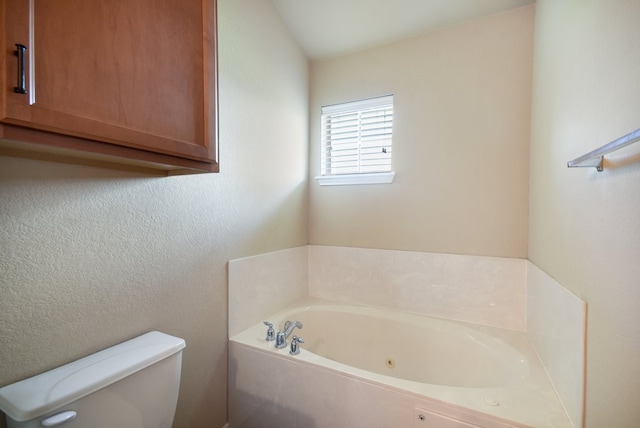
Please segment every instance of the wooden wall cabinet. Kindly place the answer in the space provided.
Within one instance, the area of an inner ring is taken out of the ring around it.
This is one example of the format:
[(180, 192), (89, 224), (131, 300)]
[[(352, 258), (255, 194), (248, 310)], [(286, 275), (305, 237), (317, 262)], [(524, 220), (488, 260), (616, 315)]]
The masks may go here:
[[(80, 159), (79, 163), (92, 162), (150, 168), (165, 173), (218, 172), (217, 125), (216, 0), (1, 0), (1, 39), (4, 50), (0, 65), (2, 72), (2, 92), (0, 96), (0, 154), (29, 155), (53, 159)], [(22, 60), (17, 45), (26, 46)]]

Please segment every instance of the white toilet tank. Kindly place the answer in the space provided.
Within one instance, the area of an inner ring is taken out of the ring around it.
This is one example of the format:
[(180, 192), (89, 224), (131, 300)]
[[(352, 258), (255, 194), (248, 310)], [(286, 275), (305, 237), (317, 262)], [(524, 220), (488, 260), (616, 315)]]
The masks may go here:
[(151, 332), (49, 371), (4, 387), (0, 389), (0, 409), (6, 413), (8, 428), (34, 428), (51, 427), (72, 428), (172, 428), (179, 388), (182, 350), (185, 346), (185, 340), (158, 332)]

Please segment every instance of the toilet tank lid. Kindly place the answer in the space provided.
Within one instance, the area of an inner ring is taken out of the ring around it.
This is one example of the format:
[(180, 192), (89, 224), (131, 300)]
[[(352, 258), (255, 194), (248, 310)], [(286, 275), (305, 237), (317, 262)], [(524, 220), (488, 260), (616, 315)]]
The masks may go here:
[(36, 418), (103, 388), (170, 356), (179, 352), (185, 347), (185, 340), (155, 331), (145, 334), (30, 378), (0, 388), (0, 409), (15, 421), (21, 422)]

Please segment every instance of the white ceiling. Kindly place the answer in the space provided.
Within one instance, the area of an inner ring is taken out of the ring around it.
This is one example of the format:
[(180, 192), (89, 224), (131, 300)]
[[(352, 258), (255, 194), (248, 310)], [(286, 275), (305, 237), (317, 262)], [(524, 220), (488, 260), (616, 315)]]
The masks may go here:
[(535, 0), (271, 0), (294, 37), (310, 59), (314, 60), (337, 56), (415, 36), (435, 29), (478, 18), (534, 3)]

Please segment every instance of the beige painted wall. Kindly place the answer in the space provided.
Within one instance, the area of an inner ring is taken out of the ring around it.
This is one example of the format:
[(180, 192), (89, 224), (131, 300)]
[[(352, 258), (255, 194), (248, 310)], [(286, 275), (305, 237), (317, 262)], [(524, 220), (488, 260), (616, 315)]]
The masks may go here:
[(181, 388), (175, 428), (217, 428), (225, 425), (227, 412), (227, 260), (307, 244), (307, 140), (308, 64), (268, 0), (219, 0), (221, 174), (159, 178), (108, 170), (4, 157), (0, 159), (0, 386), (51, 368), (153, 329), (186, 338)]
[[(310, 202), (309, 235), (311, 244), (361, 247), (524, 258), (527, 254), (530, 114), (534, 8), (530, 6), (347, 56), (313, 63), (311, 69), (310, 144)], [(338, 186), (320, 187), (313, 177), (320, 174), (320, 106), (388, 94), (394, 93), (393, 168), (397, 174), (394, 184), (388, 185)]]
[(567, 169), (566, 162), (640, 127), (640, 28), (637, 24), (640, 17), (640, 2), (634, 0), (596, 1), (570, 0), (537, 0), (532, 120), (530, 225), (529, 259), (588, 303), (587, 374), (587, 392), (586, 427), (636, 428), (640, 422), (640, 281), (640, 144), (608, 156), (604, 172), (599, 173), (592, 169)]

